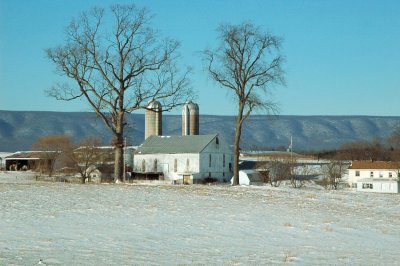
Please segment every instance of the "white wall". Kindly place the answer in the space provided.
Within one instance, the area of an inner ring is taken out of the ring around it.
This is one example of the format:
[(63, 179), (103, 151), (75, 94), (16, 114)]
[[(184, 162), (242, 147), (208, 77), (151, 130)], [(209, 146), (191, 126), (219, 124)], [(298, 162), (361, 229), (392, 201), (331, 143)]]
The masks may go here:
[[(216, 139), (215, 139), (201, 152), (200, 157), (200, 178), (204, 178), (209, 176), (213, 178), (217, 179), (222, 182), (225, 180), (227, 183), (231, 177), (231, 172), (229, 166), (232, 165), (232, 161), (233, 157), (232, 152), (229, 147), (225, 141), (222, 137), (218, 136), (218, 145)], [(224, 154), (225, 156), (225, 166), (224, 163)], [(210, 162), (210, 154), (211, 156), (211, 165)]]
[[(143, 159), (145, 162), (145, 172), (163, 172), (166, 180), (175, 180), (182, 179), (183, 173), (194, 173), (194, 177), (196, 178), (199, 171), (199, 154), (140, 154), (135, 154), (134, 159), (134, 171), (139, 172), (143, 172)], [(155, 169), (155, 164), (154, 162), (157, 158), (157, 168)], [(175, 170), (175, 158), (177, 162), (176, 172)], [(189, 165), (187, 168), (187, 160), (189, 160)]]
[(381, 180), (383, 181), (377, 180), (359, 180), (357, 183), (357, 191), (369, 192), (388, 193), (399, 193), (399, 182), (395, 181)]
[[(229, 166), (232, 165), (232, 153), (223, 138), (218, 137), (218, 145), (215, 139), (208, 145), (205, 148), (200, 154), (188, 154), (184, 153), (180, 154), (134, 154), (134, 172), (143, 172), (142, 165), (145, 159), (145, 172), (164, 172), (164, 176), (166, 180), (182, 180), (184, 174), (190, 174), (192, 179), (203, 179), (207, 177), (215, 178), (221, 182), (225, 181), (227, 182), (231, 179), (231, 174)], [(154, 160), (157, 159), (158, 168), (154, 170)], [(177, 171), (174, 170), (175, 159), (177, 159)], [(189, 167), (187, 167), (187, 161), (189, 158)], [(224, 154), (225, 156), (225, 166), (224, 163)], [(210, 154), (211, 156), (211, 165), (210, 162)]]
[[(396, 180), (398, 175), (397, 170), (392, 170), (378, 169), (380, 170), (374, 169), (348, 169), (348, 181), (350, 185), (351, 185), (358, 182), (359, 180), (364, 179), (370, 178), (379, 179), (381, 178), (390, 179)], [(357, 177), (356, 174), (357, 171), (359, 171), (359, 175)], [(371, 171), (372, 173), (373, 176), (371, 176)], [(390, 177), (390, 173), (391, 175), (393, 177)]]

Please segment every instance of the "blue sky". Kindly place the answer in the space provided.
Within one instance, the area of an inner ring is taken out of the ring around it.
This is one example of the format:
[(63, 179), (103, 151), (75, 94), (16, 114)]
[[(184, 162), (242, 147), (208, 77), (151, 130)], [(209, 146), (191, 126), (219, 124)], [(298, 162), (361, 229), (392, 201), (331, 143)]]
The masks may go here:
[[(154, 14), (153, 25), (164, 35), (181, 41), (182, 66), (189, 65), (194, 68), (191, 78), (193, 88), (197, 91), (200, 114), (235, 115), (236, 109), (226, 89), (220, 87), (207, 77), (198, 51), (218, 46), (215, 29), (221, 22), (238, 23), (248, 20), (283, 38), (282, 53), (285, 57), (286, 86), (277, 86), (272, 89), (273, 100), (279, 103), (280, 114), (287, 115), (369, 115), (400, 116), (400, 1), (356, 0), (309, 1), (295, 0), (258, 1), (232, 0), (150, 0), (133, 2), (141, 7), (145, 6)], [(45, 56), (44, 49), (62, 44), (64, 39), (64, 29), (73, 17), (93, 6), (107, 6), (117, 3), (132, 3), (133, 1), (77, 0), (0, 0), (0, 110), (87, 111), (91, 111), (84, 101), (60, 102), (46, 96), (43, 91), (62, 79), (54, 73), (54, 67)], [(171, 113), (181, 113), (179, 108)]]

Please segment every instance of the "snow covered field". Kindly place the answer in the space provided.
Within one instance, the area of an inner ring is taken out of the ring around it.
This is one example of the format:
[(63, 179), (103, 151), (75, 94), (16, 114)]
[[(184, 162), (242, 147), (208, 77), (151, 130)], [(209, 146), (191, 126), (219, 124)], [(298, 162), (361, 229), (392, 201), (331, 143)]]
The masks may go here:
[(289, 187), (273, 188), (269, 186), (258, 187), (203, 186), (141, 185), (115, 184), (87, 185), (45, 182), (37, 182), (31, 177), (17, 173), (0, 173), (0, 265), (36, 265), (41, 259), (45, 265), (266, 265), (276, 264), (325, 265), (341, 264), (362, 265), (399, 265), (400, 241), (400, 195), (357, 193), (349, 190), (327, 191), (315, 187), (296, 190)]

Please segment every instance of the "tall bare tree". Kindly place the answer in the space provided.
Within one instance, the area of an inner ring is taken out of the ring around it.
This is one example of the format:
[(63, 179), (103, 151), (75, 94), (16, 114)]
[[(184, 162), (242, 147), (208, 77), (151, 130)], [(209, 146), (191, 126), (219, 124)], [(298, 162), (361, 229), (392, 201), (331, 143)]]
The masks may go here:
[(193, 96), (188, 83), (189, 68), (182, 73), (178, 70), (177, 63), (178, 57), (177, 50), (180, 44), (176, 41), (169, 39), (162, 40), (150, 24), (152, 16), (146, 9), (137, 7), (133, 5), (113, 5), (110, 9), (108, 14), (104, 8), (94, 8), (87, 12), (83, 12), (78, 19), (72, 21), (66, 30), (66, 43), (56, 48), (46, 49), (47, 56), (55, 65), (60, 74), (69, 78), (69, 83), (58, 84), (47, 91), (49, 95), (59, 100), (64, 100), (68, 101), (83, 98), (97, 114), (111, 131), (113, 135), (113, 144), (115, 148), (115, 164), (114, 175), (115, 181), (121, 180), (123, 173), (123, 157), (125, 114), (140, 109), (146, 109), (150, 102), (157, 100), (163, 105), (163, 110), (168, 110), (187, 101)]
[(253, 111), (258, 110), (270, 111), (276, 109), (276, 104), (271, 101), (267, 95), (269, 87), (273, 84), (281, 84), (284, 82), (283, 77), (283, 72), (281, 67), (283, 59), (279, 53), (281, 42), (279, 38), (271, 34), (262, 32), (262, 30), (251, 23), (244, 23), (237, 25), (221, 25), (218, 29), (220, 46), (213, 50), (206, 50), (203, 52), (205, 61), (210, 75), (213, 80), (233, 93), (237, 106), (237, 113), (235, 134), (234, 141), (234, 172), (233, 185), (239, 185), (238, 170), (240, 143), (243, 123)]

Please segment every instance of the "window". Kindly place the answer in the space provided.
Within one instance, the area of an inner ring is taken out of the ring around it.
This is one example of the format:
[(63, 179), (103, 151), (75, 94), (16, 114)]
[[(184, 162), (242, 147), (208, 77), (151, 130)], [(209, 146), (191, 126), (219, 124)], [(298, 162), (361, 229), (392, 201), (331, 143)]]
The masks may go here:
[(216, 140), (216, 144), (218, 147), (219, 143), (219, 138), (217, 136)]
[(155, 159), (154, 162), (154, 172), (157, 172), (157, 159)]
[(223, 154), (223, 168), (225, 168), (225, 154)]
[(389, 178), (392, 178), (393, 177), (392, 172), (389, 172)]
[(177, 159), (174, 159), (174, 172), (177, 172), (177, 166), (178, 164)]
[(144, 158), (142, 161), (142, 172), (145, 172), (146, 170), (146, 164)]
[(380, 170), (379, 172), (379, 177), (382, 178), (383, 178), (383, 174)]
[(360, 175), (360, 171), (355, 171), (355, 176), (359, 177)]
[(374, 172), (372, 170), (370, 173), (370, 177), (373, 178), (374, 176)]
[(363, 183), (362, 186), (363, 189), (373, 189), (373, 184), (369, 183)]
[(209, 167), (211, 167), (211, 162), (212, 158), (211, 154), (209, 154)]

